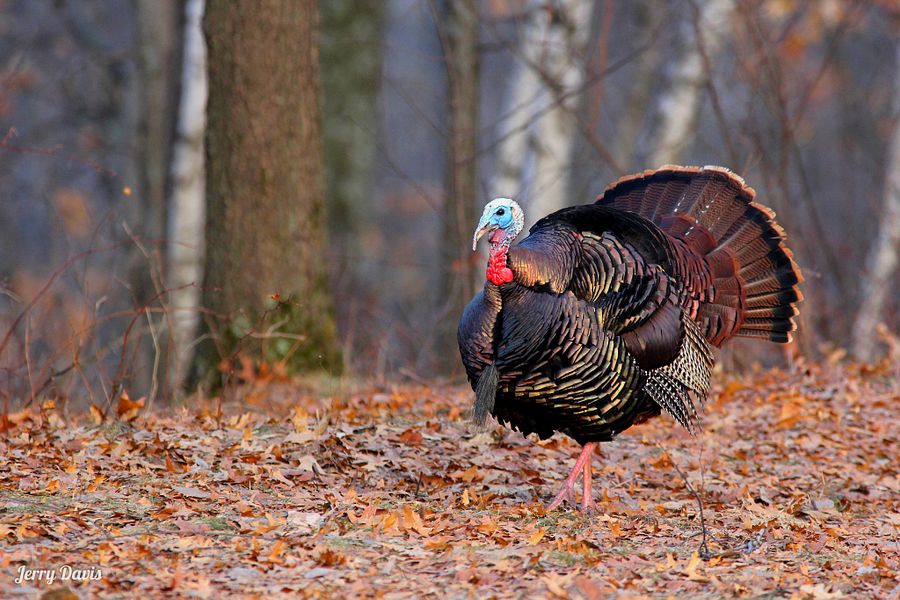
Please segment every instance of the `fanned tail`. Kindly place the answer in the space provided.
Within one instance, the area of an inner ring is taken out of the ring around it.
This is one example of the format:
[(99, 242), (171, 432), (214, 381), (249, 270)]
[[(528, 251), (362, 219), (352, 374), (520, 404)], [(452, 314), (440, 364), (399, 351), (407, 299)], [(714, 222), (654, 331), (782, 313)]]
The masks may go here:
[(804, 279), (785, 241), (785, 232), (775, 221), (775, 215), (772, 210), (754, 201), (755, 193), (739, 176), (722, 167), (666, 167), (621, 179), (606, 190), (596, 203), (637, 214), (651, 221), (676, 241), (674, 247), (684, 272), (693, 275), (683, 282), (698, 300), (692, 312), (707, 340), (716, 346), (735, 335), (788, 343), (796, 326), (793, 318), (798, 312), (796, 305), (803, 298), (798, 285)]

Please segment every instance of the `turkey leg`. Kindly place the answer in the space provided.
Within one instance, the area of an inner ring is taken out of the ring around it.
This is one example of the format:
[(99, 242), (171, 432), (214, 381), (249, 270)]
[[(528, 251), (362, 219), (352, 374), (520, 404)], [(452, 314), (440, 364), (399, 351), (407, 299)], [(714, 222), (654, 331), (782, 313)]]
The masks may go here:
[(591, 490), (591, 457), (596, 444), (595, 442), (589, 442), (584, 445), (580, 454), (573, 468), (554, 499), (546, 508), (548, 512), (558, 508), (565, 499), (575, 504), (575, 499), (574, 484), (579, 474), (583, 474), (583, 486), (582, 511), (587, 512), (593, 509), (595, 505), (592, 499)]

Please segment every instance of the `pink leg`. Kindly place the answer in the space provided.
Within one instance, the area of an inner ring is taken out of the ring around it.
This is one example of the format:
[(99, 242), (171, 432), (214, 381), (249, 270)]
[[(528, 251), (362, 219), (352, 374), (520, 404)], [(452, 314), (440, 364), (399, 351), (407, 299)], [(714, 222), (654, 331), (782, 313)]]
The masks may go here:
[(591, 455), (589, 454), (587, 459), (584, 463), (583, 468), (583, 484), (582, 507), (582, 512), (587, 513), (592, 513), (595, 509), (595, 505), (592, 498), (591, 477), (592, 468), (591, 465)]
[(575, 504), (574, 484), (579, 474), (584, 473), (585, 477), (585, 497), (589, 499), (586, 505), (583, 498), (583, 510), (587, 510), (588, 506), (593, 506), (593, 502), (590, 499), (590, 462), (592, 453), (597, 443), (590, 442), (584, 445), (580, 454), (573, 468), (554, 499), (546, 508), (548, 512), (558, 508), (565, 499)]

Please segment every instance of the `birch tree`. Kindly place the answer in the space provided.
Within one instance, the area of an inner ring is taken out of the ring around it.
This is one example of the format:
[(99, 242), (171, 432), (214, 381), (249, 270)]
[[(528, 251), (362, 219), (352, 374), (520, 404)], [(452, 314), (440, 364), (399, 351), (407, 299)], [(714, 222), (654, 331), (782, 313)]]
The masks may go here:
[(181, 90), (171, 170), (172, 186), (169, 199), (167, 234), (167, 287), (172, 290), (169, 295), (170, 321), (173, 331), (175, 365), (170, 382), (176, 389), (182, 382), (183, 374), (191, 358), (189, 346), (196, 334), (198, 318), (199, 284), (202, 279), (202, 254), (204, 238), (205, 201), (204, 160), (204, 134), (206, 122), (207, 83), (206, 66), (206, 49), (201, 27), (205, 0), (188, 0), (185, 4), (184, 36), (181, 75)]
[[(867, 258), (866, 267), (867, 276), (863, 279), (861, 292), (862, 298), (853, 330), (853, 353), (861, 360), (870, 361), (875, 355), (877, 326), (883, 320), (887, 301), (892, 293), (896, 298), (896, 290), (891, 283), (900, 262), (900, 125), (895, 121), (887, 159), (884, 189), (883, 206), (880, 216), (878, 233)], [(900, 115), (900, 44), (896, 52), (896, 71), (894, 97), (894, 116)]]
[(653, 144), (647, 167), (653, 168), (666, 164), (676, 163), (680, 161), (693, 138), (699, 116), (699, 109), (703, 91), (711, 74), (709, 69), (723, 46), (735, 11), (735, 0), (707, 0), (700, 4), (695, 22), (687, 21), (683, 22), (682, 50), (671, 65), (670, 84), (660, 97), (657, 112), (658, 125), (654, 128), (651, 138)]
[(584, 58), (589, 38), (594, 3), (588, 0), (554, 0), (529, 3), (527, 16), (514, 52), (517, 58), (506, 96), (504, 114), (511, 114), (500, 133), (504, 138), (497, 151), (497, 162), (490, 186), (491, 195), (514, 197), (524, 205), (529, 226), (543, 216), (568, 204), (571, 156), (575, 146), (577, 127), (576, 113), (579, 95), (569, 93), (582, 88), (585, 76)]

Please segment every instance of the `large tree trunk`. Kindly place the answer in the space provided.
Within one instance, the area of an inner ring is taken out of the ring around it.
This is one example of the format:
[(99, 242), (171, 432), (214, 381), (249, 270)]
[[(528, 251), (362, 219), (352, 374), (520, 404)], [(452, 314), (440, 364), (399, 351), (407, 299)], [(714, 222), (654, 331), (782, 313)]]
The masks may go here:
[[(455, 346), (454, 337), (456, 323), (463, 309), (474, 293), (475, 273), (470, 246), (472, 231), (476, 224), (475, 201), (478, 194), (476, 165), (478, 120), (478, 44), (479, 36), (478, 3), (474, 0), (455, 0), (448, 3), (449, 14), (447, 55), (449, 93), (450, 135), (449, 162), (447, 171), (448, 191), (444, 204), (442, 249), (443, 264), (451, 271), (442, 279), (444, 286), (441, 297), (447, 300), (448, 317), (439, 319), (442, 330), (438, 338), (438, 356), (450, 357), (446, 349)], [(456, 364), (455, 360), (446, 363)]]
[[(506, 97), (504, 113), (514, 111), (513, 116), (507, 120), (504, 134), (506, 138), (499, 148), (495, 175), (490, 186), (492, 195), (513, 197), (522, 202), (528, 225), (549, 213), (569, 204), (571, 155), (576, 141), (578, 95), (567, 95), (583, 86), (585, 73), (584, 56), (590, 33), (593, 3), (588, 0), (560, 0), (546, 4), (533, 2), (515, 52), (517, 60)], [(553, 106), (544, 112), (546, 106)]]
[(220, 359), (256, 355), (267, 361), (285, 361), (293, 370), (337, 367), (336, 338), (326, 274), (325, 219), (319, 112), (318, 13), (316, 0), (268, 0), (264, 2), (215, 0), (208, 3), (204, 23), (208, 49), (209, 87), (207, 142), (207, 200), (206, 263), (201, 305), (209, 311), (205, 322), (215, 341), (198, 351), (196, 366), (200, 375), (215, 370)]
[[(878, 235), (870, 250), (867, 260), (867, 275), (862, 284), (862, 300), (853, 329), (853, 352), (859, 360), (871, 361), (875, 355), (877, 326), (883, 318), (889, 295), (895, 289), (891, 284), (900, 262), (900, 124), (895, 123), (886, 166), (883, 207), (880, 216)], [(898, 46), (894, 98), (894, 115), (900, 114), (900, 46)]]
[[(735, 0), (706, 0), (700, 6), (695, 22), (685, 22), (682, 51), (672, 64), (669, 87), (661, 96), (658, 107), (658, 124), (652, 137), (653, 149), (650, 154), (648, 167), (654, 168), (666, 164), (677, 163), (682, 159), (693, 138), (699, 116), (700, 100), (708, 79), (712, 75), (709, 71), (725, 41), (735, 8)], [(734, 168), (738, 165), (728, 165)]]
[(181, 75), (181, 96), (171, 170), (172, 185), (169, 197), (166, 282), (169, 289), (169, 308), (174, 346), (174, 362), (170, 375), (170, 383), (174, 389), (180, 388), (191, 358), (190, 345), (196, 336), (202, 267), (205, 208), (204, 152), (207, 92), (206, 51), (201, 25), (205, 2), (201, 0), (188, 0), (185, 4), (185, 17)]

